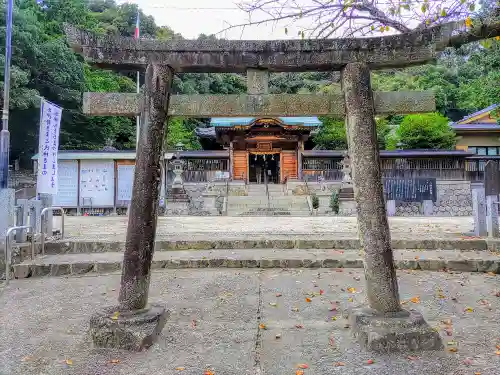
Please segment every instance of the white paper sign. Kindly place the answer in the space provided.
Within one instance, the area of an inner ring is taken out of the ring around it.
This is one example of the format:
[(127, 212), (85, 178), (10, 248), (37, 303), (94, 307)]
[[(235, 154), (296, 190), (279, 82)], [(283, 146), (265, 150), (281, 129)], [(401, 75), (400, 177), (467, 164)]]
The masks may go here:
[(132, 196), (133, 180), (134, 179), (135, 165), (118, 165), (117, 170), (117, 181), (118, 185), (117, 198), (118, 201), (130, 201)]
[(59, 136), (60, 124), (62, 112), (62, 108), (48, 101), (42, 100), (40, 114), (39, 154), (38, 161), (37, 193), (57, 194), (58, 188), (58, 160)]

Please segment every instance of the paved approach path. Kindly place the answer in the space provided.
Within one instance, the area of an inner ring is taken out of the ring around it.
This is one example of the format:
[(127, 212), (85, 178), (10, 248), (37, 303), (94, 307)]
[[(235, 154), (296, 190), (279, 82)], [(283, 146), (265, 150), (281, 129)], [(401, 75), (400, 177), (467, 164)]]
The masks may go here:
[[(335, 237), (357, 237), (357, 223), (355, 217), (203, 217), (192, 216), (188, 217), (160, 217), (158, 222), (157, 239), (172, 238), (172, 237), (191, 238), (199, 237), (213, 239), (223, 236), (237, 237), (274, 236), (288, 236), (292, 235), (303, 236), (322, 236), (335, 235)], [(423, 236), (427, 238), (458, 237), (471, 232), (473, 228), (473, 221), (471, 217), (414, 217), (410, 218), (398, 217), (389, 219), (392, 234), (394, 238), (419, 238)], [(66, 217), (65, 231), (68, 239), (87, 241), (124, 241), (125, 237), (128, 218), (123, 216), (105, 217), (70, 217)]]
[[(440, 332), (446, 345), (443, 351), (418, 353), (409, 358), (407, 353), (387, 355), (365, 353), (353, 342), (343, 316), (348, 308), (365, 302), (362, 270), (249, 270), (200, 269), (196, 270), (166, 270), (153, 272), (149, 301), (165, 304), (170, 309), (171, 315), (157, 343), (148, 351), (137, 353), (91, 349), (86, 334), (90, 315), (104, 306), (115, 305), (118, 296), (120, 275), (45, 278), (14, 280), (0, 295), (0, 374), (13, 375), (131, 375), (199, 375), (209, 368), (217, 375), (294, 375), (298, 364), (308, 364), (304, 375), (345, 374), (468, 375), (479, 373), (486, 375), (498, 374), (500, 356), (496, 355), (496, 346), (500, 344), (500, 298), (495, 296), (500, 287), (500, 275), (416, 271), (398, 272), (401, 296), (405, 308), (415, 308), (421, 311), (430, 325)], [(345, 366), (334, 366), (341, 361)], [(266, 329), (258, 328), (263, 323)]]

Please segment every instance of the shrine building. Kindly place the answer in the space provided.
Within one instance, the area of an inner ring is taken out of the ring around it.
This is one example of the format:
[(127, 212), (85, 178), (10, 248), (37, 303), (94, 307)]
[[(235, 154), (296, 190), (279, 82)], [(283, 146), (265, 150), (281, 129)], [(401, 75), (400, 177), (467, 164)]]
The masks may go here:
[(205, 150), (217, 150), (224, 149), (229, 151), (229, 171), (231, 180), (242, 180), (248, 183), (281, 183), (289, 179), (302, 179), (302, 152), (313, 147), (310, 134), (322, 124), (317, 117), (268, 117), (262, 118), (240, 117), (229, 117), (227, 118), (211, 118), (210, 127), (196, 129), (196, 134)]

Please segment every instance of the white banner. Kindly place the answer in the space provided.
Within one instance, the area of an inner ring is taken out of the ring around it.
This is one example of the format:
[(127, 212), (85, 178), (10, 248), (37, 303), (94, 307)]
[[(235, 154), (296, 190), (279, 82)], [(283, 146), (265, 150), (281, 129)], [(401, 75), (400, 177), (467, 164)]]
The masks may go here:
[(38, 161), (37, 193), (53, 194), (57, 194), (58, 188), (58, 158), (59, 138), (60, 124), (62, 112), (62, 108), (52, 103), (42, 99), (40, 114), (39, 152)]

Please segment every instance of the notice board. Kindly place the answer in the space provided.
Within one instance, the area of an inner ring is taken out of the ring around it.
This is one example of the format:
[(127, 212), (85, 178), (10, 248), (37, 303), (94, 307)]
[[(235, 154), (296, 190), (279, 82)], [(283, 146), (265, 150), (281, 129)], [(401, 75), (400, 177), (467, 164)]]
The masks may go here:
[(53, 205), (66, 208), (75, 208), (78, 204), (78, 162), (75, 160), (70, 160), (68, 161), (58, 161), (58, 177), (57, 181), (58, 187), (57, 194), (53, 198)]
[(82, 160), (80, 163), (80, 204), (84, 207), (114, 207), (114, 202), (115, 183), (114, 178), (114, 160)]
[(133, 182), (135, 169), (135, 165), (131, 164), (119, 164), (117, 167), (117, 206), (122, 207), (126, 207), (131, 200), (132, 194)]

